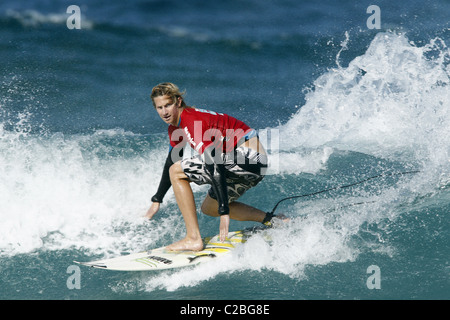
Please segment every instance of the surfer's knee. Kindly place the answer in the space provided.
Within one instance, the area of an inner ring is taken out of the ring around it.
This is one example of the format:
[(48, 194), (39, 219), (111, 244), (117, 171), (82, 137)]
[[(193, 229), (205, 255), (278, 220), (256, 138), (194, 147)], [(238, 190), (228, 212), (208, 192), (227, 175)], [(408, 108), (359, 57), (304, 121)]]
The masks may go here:
[(180, 162), (177, 162), (170, 166), (169, 171), (170, 178), (171, 180), (178, 179), (187, 179), (187, 176), (185, 175)]

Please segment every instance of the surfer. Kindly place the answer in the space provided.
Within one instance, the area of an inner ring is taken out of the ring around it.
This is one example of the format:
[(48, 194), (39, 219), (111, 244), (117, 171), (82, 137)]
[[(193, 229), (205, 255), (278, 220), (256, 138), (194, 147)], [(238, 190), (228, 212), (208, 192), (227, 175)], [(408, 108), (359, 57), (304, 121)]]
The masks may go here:
[[(243, 122), (229, 115), (187, 106), (183, 98), (184, 93), (173, 83), (161, 83), (153, 88), (151, 95), (153, 105), (162, 120), (169, 125), (168, 130), (170, 142), (170, 148), (164, 167), (160, 183), (156, 193), (151, 199), (152, 203), (145, 216), (150, 219), (157, 213), (165, 195), (172, 185), (176, 200), (185, 222), (186, 230), (185, 238), (168, 246), (167, 250), (203, 250), (203, 244), (199, 228), (194, 197), (190, 183), (203, 184), (210, 184), (211, 186), (202, 204), (201, 209), (204, 214), (220, 218), (219, 232), (221, 241), (224, 241), (228, 233), (230, 218), (239, 221), (255, 221), (270, 226), (274, 215), (237, 201), (248, 189), (257, 185), (263, 178), (264, 172), (267, 168), (267, 155), (258, 137), (256, 131)], [(183, 159), (183, 148), (187, 143), (200, 154), (191, 158)]]

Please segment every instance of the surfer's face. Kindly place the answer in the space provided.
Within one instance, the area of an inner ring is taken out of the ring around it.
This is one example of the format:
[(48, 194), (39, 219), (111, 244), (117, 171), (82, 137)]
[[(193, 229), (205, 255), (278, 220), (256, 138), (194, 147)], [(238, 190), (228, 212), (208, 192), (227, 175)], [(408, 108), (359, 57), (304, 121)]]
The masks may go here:
[(160, 96), (153, 99), (156, 110), (163, 121), (174, 126), (178, 125), (179, 115), (182, 109), (181, 108), (181, 98), (174, 102), (169, 96), (165, 95), (166, 96)]

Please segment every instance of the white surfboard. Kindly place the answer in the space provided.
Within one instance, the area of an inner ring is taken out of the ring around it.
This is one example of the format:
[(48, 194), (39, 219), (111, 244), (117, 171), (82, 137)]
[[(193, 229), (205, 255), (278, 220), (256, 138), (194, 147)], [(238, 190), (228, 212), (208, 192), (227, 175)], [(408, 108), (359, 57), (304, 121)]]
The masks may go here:
[(224, 242), (220, 242), (219, 235), (212, 237), (204, 238), (204, 249), (201, 251), (169, 251), (164, 247), (138, 253), (131, 254), (109, 259), (100, 260), (89, 262), (73, 262), (86, 266), (108, 270), (125, 271), (142, 271), (159, 270), (177, 268), (208, 262), (221, 257), (229, 253), (239, 245), (245, 243), (250, 236), (254, 235), (256, 231), (261, 229), (248, 229), (229, 233)]

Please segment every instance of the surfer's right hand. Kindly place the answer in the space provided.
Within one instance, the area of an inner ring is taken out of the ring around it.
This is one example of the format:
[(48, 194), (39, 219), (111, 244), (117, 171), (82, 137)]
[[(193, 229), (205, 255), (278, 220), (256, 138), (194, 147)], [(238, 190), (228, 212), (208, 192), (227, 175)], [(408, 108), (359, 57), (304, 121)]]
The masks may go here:
[(145, 213), (145, 218), (152, 219), (153, 216), (158, 212), (160, 207), (160, 203), (156, 202), (153, 202), (151, 206), (148, 210), (146, 214)]

